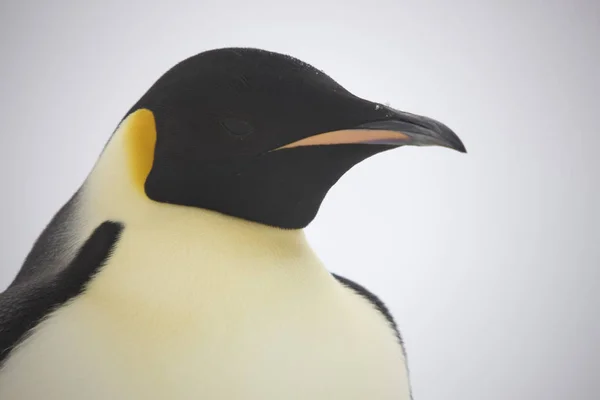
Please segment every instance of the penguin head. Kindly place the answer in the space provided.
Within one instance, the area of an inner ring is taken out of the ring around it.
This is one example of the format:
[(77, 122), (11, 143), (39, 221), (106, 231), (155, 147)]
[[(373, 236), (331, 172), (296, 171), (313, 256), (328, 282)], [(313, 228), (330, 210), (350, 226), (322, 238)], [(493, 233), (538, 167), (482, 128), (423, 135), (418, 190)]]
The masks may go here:
[(361, 161), (378, 153), (405, 145), (438, 145), (465, 152), (465, 148), (458, 137), (446, 126), (432, 119), (400, 111), (353, 95), (324, 73), (293, 57), (263, 50), (244, 48), (226, 48), (204, 52), (183, 61), (164, 74), (131, 109), (125, 117), (143, 120), (136, 126), (145, 126), (149, 137), (137, 139), (137, 162), (148, 166), (137, 170), (140, 186), (147, 197), (155, 202), (207, 209), (254, 222), (286, 229), (303, 229), (314, 219), (327, 192), (348, 170)]

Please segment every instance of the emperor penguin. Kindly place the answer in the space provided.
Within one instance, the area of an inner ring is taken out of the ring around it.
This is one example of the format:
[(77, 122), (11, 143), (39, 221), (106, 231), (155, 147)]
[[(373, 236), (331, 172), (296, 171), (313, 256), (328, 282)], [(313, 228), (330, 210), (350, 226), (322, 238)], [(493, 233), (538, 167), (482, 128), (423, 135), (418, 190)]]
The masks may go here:
[(303, 229), (314, 219), (328, 191), (352, 167), (371, 156), (406, 145), (442, 146), (466, 153), (463, 143), (451, 129), (436, 120), (402, 111), (355, 96), (322, 71), (289, 55), (252, 48), (222, 48), (202, 52), (179, 63), (158, 79), (121, 120), (82, 186), (43, 230), (11, 285), (0, 296), (0, 400), (198, 400), (340, 399), (351, 400), (404, 400), (412, 398), (406, 355), (394, 318), (381, 300), (363, 286), (328, 271), (307, 242)]

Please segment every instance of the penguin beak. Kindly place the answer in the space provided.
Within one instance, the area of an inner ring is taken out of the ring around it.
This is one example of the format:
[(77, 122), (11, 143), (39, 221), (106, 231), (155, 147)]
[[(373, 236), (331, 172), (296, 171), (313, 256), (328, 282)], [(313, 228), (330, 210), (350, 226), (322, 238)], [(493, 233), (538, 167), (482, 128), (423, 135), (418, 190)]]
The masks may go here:
[(421, 146), (443, 146), (466, 154), (466, 148), (460, 139), (452, 130), (442, 123), (430, 118), (401, 111), (387, 107), (387, 119), (364, 123), (351, 129), (338, 130), (319, 134), (305, 138), (281, 147), (275, 150), (305, 146), (348, 144), (372, 144), (398, 146), (406, 145)]

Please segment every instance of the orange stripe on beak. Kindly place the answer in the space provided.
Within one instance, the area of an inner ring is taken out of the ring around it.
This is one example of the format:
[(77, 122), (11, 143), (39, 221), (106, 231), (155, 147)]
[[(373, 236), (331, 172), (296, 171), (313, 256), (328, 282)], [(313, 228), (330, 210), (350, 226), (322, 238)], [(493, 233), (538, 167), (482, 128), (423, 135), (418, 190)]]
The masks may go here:
[(394, 131), (382, 130), (358, 129), (356, 130), (343, 130), (328, 132), (305, 138), (278, 148), (274, 150), (277, 150), (305, 146), (324, 145), (374, 143), (390, 143), (397, 144), (410, 141), (410, 137), (403, 133)]

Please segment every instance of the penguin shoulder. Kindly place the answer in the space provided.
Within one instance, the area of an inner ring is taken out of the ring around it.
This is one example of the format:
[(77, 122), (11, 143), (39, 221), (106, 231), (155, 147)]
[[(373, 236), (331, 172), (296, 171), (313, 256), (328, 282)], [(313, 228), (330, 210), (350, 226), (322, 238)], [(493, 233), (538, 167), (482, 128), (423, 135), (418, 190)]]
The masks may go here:
[(13, 283), (10, 287), (0, 294), (0, 367), (14, 349), (28, 337), (32, 330), (52, 312), (83, 292), (87, 284), (106, 262), (119, 238), (123, 228), (121, 224), (107, 221), (99, 225), (80, 249), (74, 259), (63, 269), (58, 272), (46, 274), (39, 273), (20, 281)]
[(349, 279), (334, 273), (331, 275), (343, 286), (363, 298), (373, 306), (377, 311), (383, 315), (395, 333), (401, 345), (403, 345), (403, 340), (393, 316), (383, 301), (377, 296), (362, 285)]

